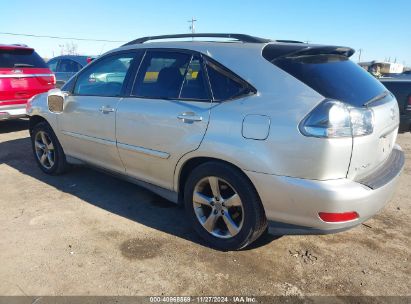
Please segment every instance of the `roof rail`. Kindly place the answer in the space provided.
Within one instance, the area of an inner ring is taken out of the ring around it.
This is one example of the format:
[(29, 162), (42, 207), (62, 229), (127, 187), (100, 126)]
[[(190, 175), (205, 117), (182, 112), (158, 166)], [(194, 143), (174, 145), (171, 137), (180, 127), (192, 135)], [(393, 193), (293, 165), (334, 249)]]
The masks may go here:
[(230, 38), (235, 39), (241, 42), (252, 43), (266, 43), (271, 42), (271, 40), (252, 36), (243, 34), (223, 33), (193, 33), (191, 34), (178, 34), (172, 35), (152, 36), (144, 37), (136, 39), (127, 43), (121, 46), (126, 46), (136, 44), (140, 44), (152, 40), (166, 39), (175, 38), (193, 38), (197, 37), (208, 38), (208, 37), (213, 38)]
[(10, 45), (23, 47), (28, 47), (28, 45), (20, 43), (14, 43), (16, 44), (12, 44)]
[(282, 40), (275, 40), (275, 42), (286, 43), (303, 43), (305, 42), (293, 40), (286, 40), (280, 39)]

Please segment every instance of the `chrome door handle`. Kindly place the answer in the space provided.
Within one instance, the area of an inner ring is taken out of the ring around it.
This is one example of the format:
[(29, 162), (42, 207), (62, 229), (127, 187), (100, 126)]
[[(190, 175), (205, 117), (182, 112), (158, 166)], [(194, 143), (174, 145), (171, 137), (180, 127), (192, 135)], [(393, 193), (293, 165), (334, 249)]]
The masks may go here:
[(111, 106), (103, 106), (98, 110), (104, 114), (109, 114), (107, 113), (115, 112), (115, 109), (110, 107)]
[(204, 119), (200, 116), (196, 115), (196, 113), (192, 112), (185, 112), (177, 116), (178, 119), (184, 121), (182, 122), (190, 123), (198, 121), (202, 121)]

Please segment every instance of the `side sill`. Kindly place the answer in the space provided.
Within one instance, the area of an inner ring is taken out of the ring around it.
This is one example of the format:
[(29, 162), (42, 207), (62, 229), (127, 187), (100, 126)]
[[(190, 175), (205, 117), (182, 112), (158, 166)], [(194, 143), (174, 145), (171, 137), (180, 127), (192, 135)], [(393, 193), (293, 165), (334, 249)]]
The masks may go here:
[(134, 178), (118, 172), (112, 171), (102, 167), (81, 160), (71, 156), (66, 156), (67, 162), (74, 165), (84, 165), (107, 174), (115, 177), (129, 182), (135, 184), (152, 192), (166, 199), (173, 203), (178, 204), (178, 193), (174, 191), (167, 189), (161, 187), (141, 180)]

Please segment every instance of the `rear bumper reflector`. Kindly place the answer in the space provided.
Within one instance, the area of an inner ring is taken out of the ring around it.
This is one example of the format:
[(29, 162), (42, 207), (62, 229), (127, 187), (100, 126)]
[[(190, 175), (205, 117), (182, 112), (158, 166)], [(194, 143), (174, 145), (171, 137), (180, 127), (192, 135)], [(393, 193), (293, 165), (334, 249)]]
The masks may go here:
[(359, 218), (359, 214), (357, 212), (353, 211), (352, 212), (336, 213), (321, 212), (319, 213), (319, 217), (325, 222), (330, 222), (334, 223), (351, 221), (356, 219)]

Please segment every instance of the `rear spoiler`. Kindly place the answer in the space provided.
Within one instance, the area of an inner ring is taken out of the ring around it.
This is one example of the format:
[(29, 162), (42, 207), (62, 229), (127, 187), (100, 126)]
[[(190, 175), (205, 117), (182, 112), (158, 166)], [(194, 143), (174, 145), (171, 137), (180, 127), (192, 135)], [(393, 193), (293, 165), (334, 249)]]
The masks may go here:
[(35, 49), (22, 45), (16, 45), (18, 44), (10, 45), (1, 45), (0, 43), (0, 50), (9, 51), (24, 50), (22, 51), (33, 52), (34, 50)]
[(277, 59), (287, 57), (311, 56), (314, 55), (339, 55), (347, 57), (351, 57), (355, 52), (355, 50), (349, 47), (335, 46), (312, 45), (302, 44), (277, 44), (273, 43), (265, 46), (263, 50), (263, 57), (271, 62)]
[(286, 55), (286, 57), (308, 56), (311, 55), (339, 55), (343, 56), (350, 57), (355, 53), (355, 50), (351, 48), (347, 47), (333, 46), (317, 46), (313, 47), (310, 47), (304, 48), (290, 54)]

